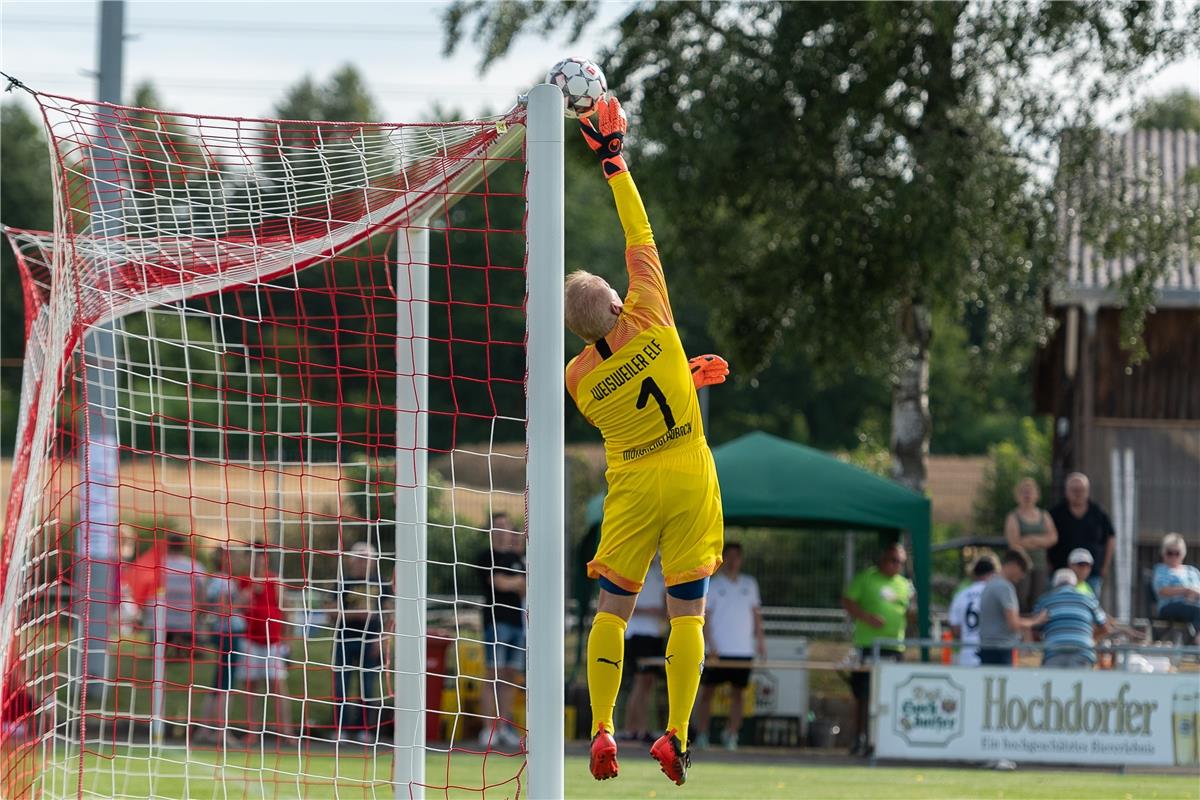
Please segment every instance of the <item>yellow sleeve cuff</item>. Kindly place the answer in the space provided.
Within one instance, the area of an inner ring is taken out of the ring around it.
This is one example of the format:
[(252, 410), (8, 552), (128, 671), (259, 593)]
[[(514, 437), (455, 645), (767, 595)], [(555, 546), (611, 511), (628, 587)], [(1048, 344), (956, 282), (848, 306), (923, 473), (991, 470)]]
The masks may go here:
[(623, 172), (609, 180), (613, 193), (618, 213), (626, 237), (626, 247), (654, 244), (653, 233), (643, 204), (632, 177), (629, 172)]

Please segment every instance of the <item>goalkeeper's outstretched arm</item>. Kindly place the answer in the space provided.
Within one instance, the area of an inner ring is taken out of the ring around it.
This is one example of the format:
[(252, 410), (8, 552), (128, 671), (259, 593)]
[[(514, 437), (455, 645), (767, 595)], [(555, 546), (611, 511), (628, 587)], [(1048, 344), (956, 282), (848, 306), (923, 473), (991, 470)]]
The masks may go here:
[(628, 121), (615, 95), (601, 98), (597, 105), (597, 127), (588, 119), (580, 119), (580, 127), (586, 142), (600, 160), (603, 172), (611, 187), (626, 240), (626, 248), (645, 245), (654, 245), (653, 233), (643, 204), (623, 156), (623, 140), (628, 128)]
[(627, 249), (635, 246), (655, 244), (652, 230), (643, 203), (630, 173), (626, 171), (609, 179), (618, 213), (625, 235)]
[(625, 260), (629, 278), (629, 288), (623, 300), (603, 278), (581, 270), (574, 272), (566, 278), (564, 316), (568, 328), (590, 344), (608, 336), (624, 313), (636, 311), (637, 325), (653, 324), (674, 326), (665, 278), (646, 212), (623, 157), (623, 139), (629, 125), (616, 97), (605, 97), (598, 102), (596, 120), (580, 119), (580, 127), (586, 142), (598, 158), (605, 176), (611, 186), (626, 240)]

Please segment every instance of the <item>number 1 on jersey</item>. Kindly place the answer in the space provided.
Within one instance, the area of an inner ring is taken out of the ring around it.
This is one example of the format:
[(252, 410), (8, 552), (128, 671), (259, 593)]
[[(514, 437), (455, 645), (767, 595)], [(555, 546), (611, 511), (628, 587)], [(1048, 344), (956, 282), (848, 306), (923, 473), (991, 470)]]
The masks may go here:
[(668, 431), (675, 427), (675, 418), (664, 394), (652, 378), (648, 377), (642, 381), (636, 405), (638, 410), (644, 409), (650, 397), (654, 398), (657, 402), (664, 419), (665, 424)]

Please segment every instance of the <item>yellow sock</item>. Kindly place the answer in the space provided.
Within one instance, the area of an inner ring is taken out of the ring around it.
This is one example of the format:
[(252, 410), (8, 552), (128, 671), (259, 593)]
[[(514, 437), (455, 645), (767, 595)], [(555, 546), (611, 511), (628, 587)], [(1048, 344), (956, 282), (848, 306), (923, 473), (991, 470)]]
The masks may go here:
[(592, 735), (596, 735), (600, 724), (604, 723), (609, 734), (615, 732), (613, 719), (615, 703), (619, 692), (622, 674), (626, 621), (608, 612), (597, 612), (588, 639), (587, 665), (588, 684), (592, 713)]
[(671, 619), (671, 630), (667, 643), (665, 668), (669, 702), (668, 730), (675, 729), (682, 749), (686, 751), (688, 736), (688, 723), (697, 695), (704, 658), (703, 616), (679, 616)]

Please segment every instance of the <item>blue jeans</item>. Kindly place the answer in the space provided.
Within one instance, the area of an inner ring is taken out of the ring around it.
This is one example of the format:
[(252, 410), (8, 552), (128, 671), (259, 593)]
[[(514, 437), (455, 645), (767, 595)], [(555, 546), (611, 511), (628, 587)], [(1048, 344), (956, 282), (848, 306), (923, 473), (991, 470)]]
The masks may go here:
[(1095, 656), (1094, 651), (1081, 651), (1051, 652), (1047, 651), (1044, 655), (1042, 665), (1044, 667), (1051, 668), (1092, 669), (1095, 664)]
[(1160, 620), (1187, 622), (1200, 629), (1200, 604), (1186, 601), (1174, 600), (1160, 605), (1157, 616)]
[(240, 660), (240, 636), (235, 633), (217, 633), (215, 638), (218, 655), (218, 663), (215, 678), (215, 688), (219, 690), (230, 690), (233, 686), (233, 678)]
[(493, 626), (490, 620), (484, 623), (483, 638), (485, 655), (488, 666), (524, 671), (526, 658), (526, 634), (524, 625), (500, 621)]
[(1103, 576), (1092, 574), (1085, 580), (1092, 589), (1095, 595), (1097, 602), (1099, 602), (1103, 583)]
[[(381, 642), (377, 639), (365, 641), (360, 638), (339, 638), (335, 642), (334, 665), (334, 691), (337, 708), (337, 730), (339, 735), (347, 731), (373, 731), (378, 727), (382, 698), (379, 693), (381, 658)], [(357, 702), (348, 701), (351, 683), (356, 675), (358, 679), (359, 698)]]

